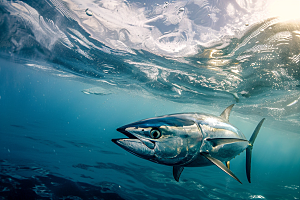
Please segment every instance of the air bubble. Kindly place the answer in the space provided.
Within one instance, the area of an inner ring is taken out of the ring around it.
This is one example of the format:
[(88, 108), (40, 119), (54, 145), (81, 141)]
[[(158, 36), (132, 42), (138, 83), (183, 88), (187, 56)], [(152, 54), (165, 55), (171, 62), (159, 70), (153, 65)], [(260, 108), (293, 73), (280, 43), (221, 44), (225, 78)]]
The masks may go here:
[(87, 8), (85, 11), (88, 16), (92, 16), (93, 14), (94, 13)]

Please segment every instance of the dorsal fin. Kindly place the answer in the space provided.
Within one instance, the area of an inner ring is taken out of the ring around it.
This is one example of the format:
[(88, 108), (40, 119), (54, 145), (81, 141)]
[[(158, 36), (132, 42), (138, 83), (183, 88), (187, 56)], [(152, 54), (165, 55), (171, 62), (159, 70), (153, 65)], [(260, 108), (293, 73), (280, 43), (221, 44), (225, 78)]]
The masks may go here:
[(235, 104), (233, 104), (229, 106), (221, 113), (220, 117), (227, 121), (228, 122), (229, 121), (229, 117), (231, 110), (234, 105)]

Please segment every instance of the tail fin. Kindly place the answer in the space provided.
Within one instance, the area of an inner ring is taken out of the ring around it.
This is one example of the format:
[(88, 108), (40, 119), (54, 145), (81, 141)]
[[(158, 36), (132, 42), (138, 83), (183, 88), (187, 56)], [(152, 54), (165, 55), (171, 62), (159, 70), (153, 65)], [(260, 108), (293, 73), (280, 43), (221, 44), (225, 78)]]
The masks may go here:
[(251, 182), (250, 178), (251, 166), (251, 162), (252, 150), (254, 142), (263, 123), (265, 119), (264, 117), (259, 123), (253, 133), (249, 141), (249, 145), (246, 150), (246, 170), (247, 178), (249, 182), (250, 184)]

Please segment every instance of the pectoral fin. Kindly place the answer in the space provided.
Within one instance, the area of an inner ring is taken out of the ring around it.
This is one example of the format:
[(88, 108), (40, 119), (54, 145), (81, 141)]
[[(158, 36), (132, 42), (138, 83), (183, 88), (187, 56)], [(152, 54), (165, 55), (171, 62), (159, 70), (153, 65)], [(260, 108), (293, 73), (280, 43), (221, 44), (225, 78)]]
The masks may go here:
[(212, 146), (215, 147), (219, 145), (226, 144), (241, 142), (247, 142), (248, 144), (248, 141), (243, 139), (235, 138), (207, 138), (206, 140), (210, 142), (211, 142)]
[(242, 184), (242, 182), (234, 175), (232, 171), (225, 166), (221, 161), (217, 159), (212, 157), (207, 153), (201, 153), (201, 155), (203, 155), (205, 157), (214, 164), (225, 172), (236, 180), (240, 183)]
[(173, 166), (173, 175), (174, 179), (178, 182), (181, 174), (184, 168), (185, 167), (179, 166)]

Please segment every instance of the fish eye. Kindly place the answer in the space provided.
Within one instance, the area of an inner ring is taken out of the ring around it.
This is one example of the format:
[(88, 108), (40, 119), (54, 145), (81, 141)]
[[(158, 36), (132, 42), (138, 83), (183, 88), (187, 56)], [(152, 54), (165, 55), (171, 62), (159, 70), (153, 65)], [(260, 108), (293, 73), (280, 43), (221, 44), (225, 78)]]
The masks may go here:
[(151, 138), (156, 139), (160, 138), (161, 137), (161, 133), (159, 129), (152, 129), (150, 132), (150, 134)]

